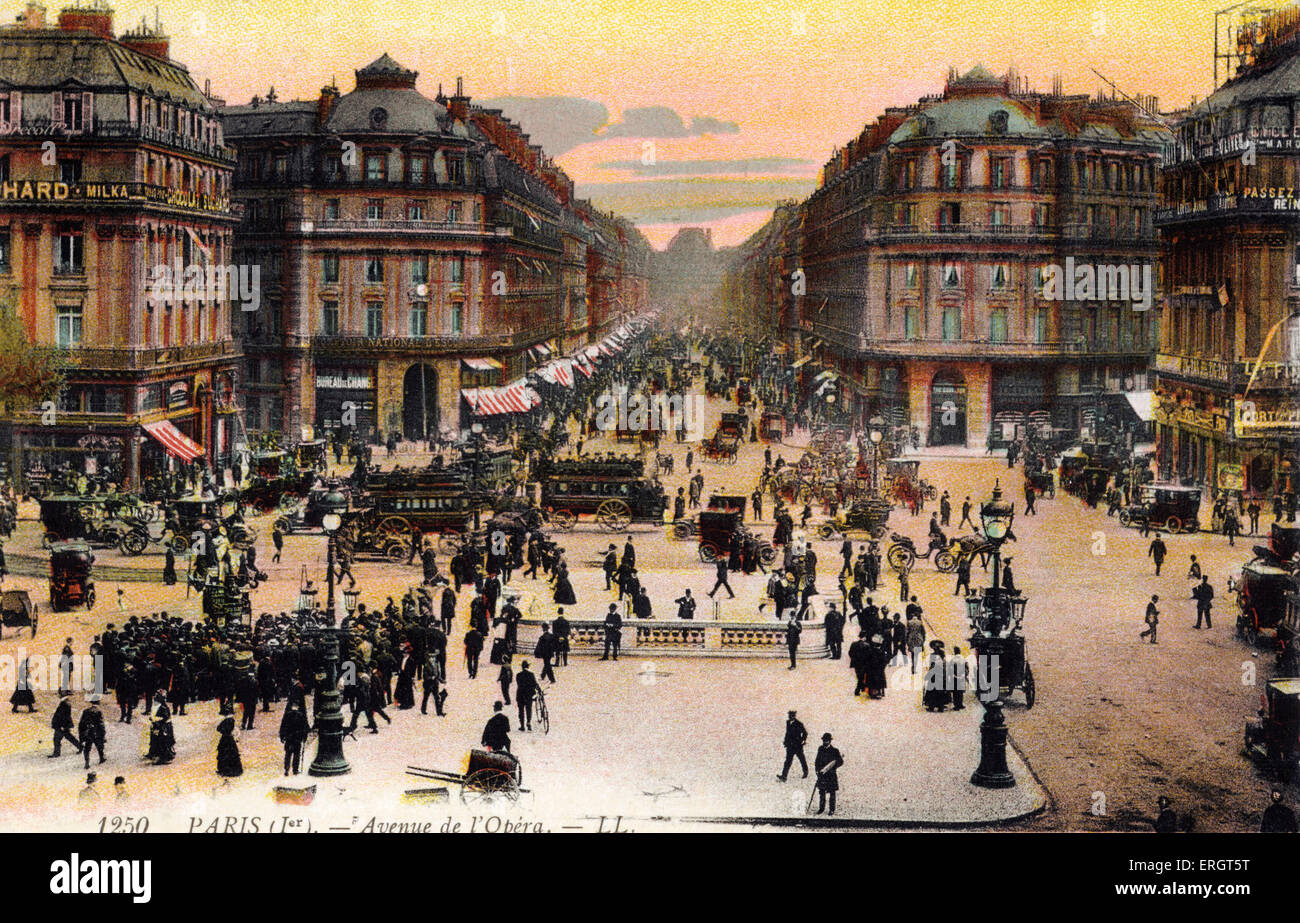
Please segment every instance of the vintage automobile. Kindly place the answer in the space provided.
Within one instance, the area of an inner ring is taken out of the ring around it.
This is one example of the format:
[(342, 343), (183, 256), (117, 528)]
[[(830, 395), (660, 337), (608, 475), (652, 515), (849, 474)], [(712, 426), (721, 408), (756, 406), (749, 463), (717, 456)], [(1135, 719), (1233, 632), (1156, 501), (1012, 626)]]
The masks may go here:
[(403, 563), (411, 559), (410, 536), (379, 528), (380, 520), (374, 508), (359, 510), (348, 510), (340, 513), (341, 523), (338, 536), (355, 554), (380, 556), (393, 563)]
[[(711, 563), (728, 556), (733, 536), (748, 537), (752, 534), (742, 525), (743, 513), (735, 510), (706, 510), (699, 513), (697, 529), (699, 541), (698, 546), (699, 557), (702, 562)], [(775, 562), (777, 556), (775, 548), (769, 541), (753, 536), (757, 542), (759, 560), (766, 566)]]
[(866, 532), (876, 539), (883, 537), (887, 530), (889, 516), (893, 508), (892, 502), (882, 498), (867, 498), (853, 501), (848, 509), (830, 521), (821, 523), (817, 528), (817, 535), (824, 540), (832, 539), (837, 533), (847, 535), (857, 532)]
[(1052, 470), (1040, 470), (1026, 472), (1026, 484), (1035, 491), (1039, 497), (1055, 498), (1056, 491), (1055, 474)]
[(275, 519), (275, 524), (285, 535), (293, 532), (321, 529), (324, 515), (330, 512), (342, 513), (348, 506), (346, 502), (341, 505), (335, 500), (330, 499), (336, 492), (347, 501), (350, 495), (349, 487), (336, 482), (330, 484), (314, 486), (309, 490), (305, 499), (297, 499), (292, 502), (281, 505), (282, 514)]
[(89, 545), (80, 541), (65, 541), (52, 544), (50, 551), (50, 568), (49, 587), (51, 608), (57, 612), (84, 604), (88, 610), (94, 607), (95, 599), (95, 587), (92, 574), (94, 557)]
[(45, 544), (76, 539), (84, 539), (88, 541), (98, 541), (102, 539), (101, 530), (107, 518), (105, 507), (106, 498), (93, 496), (47, 495), (39, 501), (41, 521)]
[(20, 629), (26, 627), (30, 629), (32, 638), (36, 635), (38, 624), (38, 608), (32, 601), (28, 592), (24, 590), (11, 590), (0, 593), (0, 625)]
[(1300, 678), (1273, 679), (1266, 685), (1258, 720), (1246, 723), (1244, 737), (1244, 752), (1253, 761), (1267, 772), (1288, 781), (1295, 777), (1298, 766), (1298, 745), (1300, 741)]
[(742, 411), (736, 412), (722, 412), (717, 431), (728, 436), (732, 436), (742, 440), (747, 435), (748, 423), (748, 418), (746, 413)]
[(1300, 586), (1293, 560), (1300, 542), (1300, 528), (1293, 524), (1273, 523), (1268, 545), (1253, 547), (1254, 558), (1243, 566), (1238, 577), (1230, 583), (1234, 592), (1232, 600), (1238, 635), (1253, 646), (1261, 638), (1276, 639), (1282, 654), (1294, 639), (1294, 609)]
[(1200, 489), (1171, 484), (1150, 484), (1143, 486), (1138, 500), (1119, 512), (1119, 522), (1126, 526), (1139, 526), (1146, 522), (1154, 528), (1163, 528), (1171, 533), (1196, 531), (1199, 527)]
[(176, 553), (183, 553), (189, 550), (197, 534), (201, 533), (210, 539), (224, 529), (233, 547), (240, 550), (245, 550), (256, 542), (258, 535), (257, 529), (246, 523), (239, 511), (239, 502), (233, 492), (219, 498), (209, 495), (181, 498), (170, 503), (166, 521), (173, 534), (170, 540), (171, 546)]
[(624, 458), (611, 460), (583, 460), (555, 462), (541, 479), (541, 506), (549, 509), (552, 522), (562, 530), (570, 529), (579, 516), (594, 514), (600, 526), (609, 531), (620, 531), (633, 522), (661, 522), (667, 501), (663, 490), (659, 483), (644, 476), (644, 461)]

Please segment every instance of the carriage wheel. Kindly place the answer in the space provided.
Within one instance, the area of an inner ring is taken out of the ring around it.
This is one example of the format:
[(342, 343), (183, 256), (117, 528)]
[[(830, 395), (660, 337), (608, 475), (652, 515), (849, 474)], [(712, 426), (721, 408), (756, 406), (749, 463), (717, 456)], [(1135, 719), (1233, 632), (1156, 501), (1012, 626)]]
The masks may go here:
[(829, 523), (823, 523), (817, 527), (816, 534), (823, 540), (830, 540), (834, 535), (836, 530), (833, 524)]
[(1165, 528), (1172, 534), (1182, 531), (1182, 522), (1177, 516), (1170, 516), (1165, 522)]
[(939, 572), (947, 574), (955, 571), (958, 563), (956, 556), (947, 550), (942, 550), (935, 555), (935, 563)]
[(1027, 708), (1032, 708), (1036, 700), (1036, 685), (1032, 670), (1029, 664), (1026, 662), (1024, 669), (1023, 687), (1025, 694)]
[(120, 541), (120, 549), (122, 553), (131, 556), (137, 556), (143, 553), (147, 546), (148, 542), (147, 535), (135, 530), (130, 530), (123, 534)]
[(466, 805), (488, 803), (499, 796), (512, 803), (518, 801), (519, 795), (518, 785), (513, 775), (502, 769), (486, 768), (479, 770), (465, 778), (461, 791), (461, 801)]
[(170, 542), (170, 546), (176, 554), (184, 554), (190, 549), (190, 542), (188, 537), (184, 535), (175, 535)]
[(681, 521), (673, 524), (671, 531), (673, 538), (680, 540), (685, 540), (690, 538), (693, 532), (690, 523), (685, 521)]
[(402, 537), (410, 534), (411, 528), (411, 524), (406, 518), (399, 516), (388, 516), (381, 520), (378, 525), (376, 531), (388, 535), (396, 537)]
[(775, 563), (777, 556), (776, 548), (769, 543), (765, 543), (760, 547), (759, 554), (759, 558), (762, 563), (769, 566)]
[(938, 495), (937, 488), (933, 485), (926, 485), (924, 492), (925, 499), (933, 500), (937, 499)]
[(1133, 515), (1127, 510), (1121, 510), (1118, 515), (1119, 523), (1123, 526), (1129, 526), (1133, 525)]
[(623, 531), (631, 522), (631, 513), (630, 509), (625, 501), (616, 499), (604, 501), (597, 510), (597, 518), (601, 526), (608, 531)]
[(705, 542), (700, 544), (698, 551), (698, 556), (703, 563), (715, 563), (718, 559), (720, 552), (718, 548), (711, 543)]
[(551, 523), (554, 528), (563, 532), (567, 532), (573, 529), (577, 518), (572, 512), (565, 510), (560, 510), (551, 514)]
[(873, 538), (878, 540), (884, 536), (887, 530), (886, 525), (882, 524), (871, 529), (870, 533)]
[(394, 541), (387, 544), (383, 553), (386, 559), (390, 562), (396, 564), (404, 563), (409, 557), (409, 550), (406, 546), (399, 542)]
[(895, 544), (890, 547), (887, 553), (887, 561), (893, 569), (900, 573), (907, 572), (911, 570), (916, 558), (916, 553), (905, 545)]

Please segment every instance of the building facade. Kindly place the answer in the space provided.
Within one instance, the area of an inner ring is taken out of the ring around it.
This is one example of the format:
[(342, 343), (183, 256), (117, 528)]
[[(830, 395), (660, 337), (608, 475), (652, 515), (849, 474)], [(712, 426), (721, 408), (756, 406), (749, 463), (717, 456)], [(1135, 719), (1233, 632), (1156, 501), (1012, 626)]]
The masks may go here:
[(356, 72), (352, 93), (326, 86), (314, 101), (278, 102), (273, 95), (223, 110), (227, 136), (239, 151), (234, 193), (244, 212), (237, 243), (243, 257), (265, 267), (265, 310), (242, 317), (247, 371), (246, 399), (250, 429), (283, 431), (296, 439), (310, 430), (352, 428), (364, 434), (395, 433), (410, 439), (450, 436), (469, 424), (470, 409), (460, 392), (515, 381), (548, 357), (584, 345), (605, 326), (606, 283), (592, 284), (592, 264), (616, 290), (625, 276), (642, 280), (623, 300), (629, 315), (646, 307), (644, 259), (634, 266), (620, 244), (586, 203), (574, 199), (572, 182), (500, 111), (472, 107), (458, 80), (456, 93), (429, 98), (416, 89), (417, 74), (385, 56)]
[(211, 278), (231, 262), (233, 225), (229, 194), (235, 152), (225, 145), (216, 107), (183, 66), (169, 58), (169, 41), (159, 28), (145, 25), (115, 38), (112, 10), (97, 1), (68, 6), (48, 25), (43, 7), (31, 3), (17, 24), (0, 29), (0, 297), (10, 300), (35, 346), (67, 352), (67, 382), (54, 407), (8, 408), (8, 422), (0, 420), (0, 441), (13, 471), (70, 464), (80, 471), (112, 475), (132, 485), (165, 467), (168, 456), (220, 465), (239, 437), (234, 396), (241, 352), (230, 331), (230, 302), (222, 290), (207, 284), (160, 289), (158, 267)]
[(1178, 121), (1175, 153), (1162, 175), (1162, 202), (1156, 218), (1166, 244), (1165, 267), (1166, 292), (1156, 366), (1158, 458), (1163, 476), (1265, 497), (1277, 492), (1294, 494), (1300, 457), (1300, 319), (1300, 46), (1300, 20), (1294, 8), (1264, 19), (1250, 34), (1247, 62), (1231, 80)]
[(997, 77), (979, 67), (962, 76), (951, 74), (942, 94), (885, 113), (826, 163), (818, 189), (800, 207), (798, 268), (787, 282), (797, 305), (793, 348), (812, 359), (800, 373), (808, 383), (826, 369), (837, 373), (839, 397), (859, 420), (879, 413), (893, 424), (917, 429), (921, 444), (979, 447), (1013, 437), (1028, 418), (1077, 431), (1100, 414), (1132, 412), (1124, 393), (1142, 393), (1154, 340), (1159, 245), (1153, 222), (1159, 157), (1170, 136), (1160, 124), (1129, 103), (1026, 90), (1013, 75)]

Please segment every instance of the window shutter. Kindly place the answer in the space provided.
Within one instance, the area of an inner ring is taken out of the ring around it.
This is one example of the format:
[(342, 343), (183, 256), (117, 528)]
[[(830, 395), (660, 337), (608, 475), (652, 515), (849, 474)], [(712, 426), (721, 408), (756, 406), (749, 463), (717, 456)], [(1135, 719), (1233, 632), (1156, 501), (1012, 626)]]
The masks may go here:
[(52, 95), (52, 125), (58, 127), (63, 127), (63, 94), (55, 91)]
[(21, 113), (22, 93), (17, 91), (13, 91), (9, 94), (10, 102), (10, 122), (12, 126), (17, 127), (21, 126), (22, 122)]
[(82, 95), (82, 129), (86, 131), (90, 131), (94, 128), (93, 113), (93, 94), (85, 91)]

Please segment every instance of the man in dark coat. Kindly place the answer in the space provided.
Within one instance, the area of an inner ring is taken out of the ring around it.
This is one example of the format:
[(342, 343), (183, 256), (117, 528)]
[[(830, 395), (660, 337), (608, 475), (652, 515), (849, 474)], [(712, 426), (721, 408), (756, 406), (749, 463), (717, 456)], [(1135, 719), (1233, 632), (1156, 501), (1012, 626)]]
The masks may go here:
[(85, 768), (89, 769), (92, 746), (97, 750), (100, 764), (105, 763), (104, 747), (106, 740), (106, 730), (103, 715), (98, 704), (98, 698), (93, 696), (80, 716), (78, 727), (78, 732), (81, 742), (85, 759)]
[(829, 602), (828, 610), (824, 616), (824, 626), (826, 642), (830, 650), (830, 657), (837, 660), (841, 658), (845, 617), (836, 607), (834, 602)]
[(716, 563), (716, 574), (715, 585), (708, 594), (711, 599), (719, 588), (725, 587), (729, 594), (729, 598), (734, 598), (735, 594), (728, 582), (728, 560), (720, 556)]
[(438, 652), (431, 649), (425, 657), (422, 676), (423, 692), (421, 704), (421, 714), (427, 714), (427, 705), (432, 696), (436, 713), (439, 717), (444, 715), (443, 705), (447, 697), (447, 692), (441, 688), (445, 673), (445, 663), (441, 660)]
[(604, 620), (604, 648), (601, 660), (608, 660), (612, 650), (612, 659), (617, 662), (621, 643), (622, 618), (615, 604), (611, 604)]
[(605, 577), (605, 589), (609, 590), (613, 588), (615, 576), (618, 569), (617, 556), (614, 544), (610, 543), (603, 561), (603, 569)]
[(284, 747), (284, 775), (299, 774), (302, 752), (309, 733), (309, 726), (305, 713), (298, 703), (292, 701), (287, 705), (279, 730), (279, 737)]
[[(535, 645), (534, 656), (540, 659), (543, 665), (541, 673), (541, 679), (548, 679), (552, 683), (556, 682), (555, 676), (552, 665), (552, 661), (555, 656), (557, 647), (556, 640), (548, 624), (542, 623), (542, 632)], [(526, 660), (520, 670), (526, 669), (527, 664)]]
[(130, 664), (126, 664), (121, 674), (117, 679), (115, 690), (116, 697), (120, 710), (119, 722), (131, 723), (134, 711), (139, 701), (139, 694), (135, 670)]
[(620, 562), (621, 566), (628, 569), (635, 568), (636, 564), (636, 552), (633, 543), (632, 536), (628, 534), (624, 545), (622, 558)]
[(252, 669), (240, 673), (237, 683), (237, 699), (243, 710), (240, 726), (240, 730), (250, 730), (254, 728), (254, 722), (259, 696), (259, 688), (256, 675)]
[(788, 650), (790, 662), (788, 669), (792, 670), (796, 669), (796, 660), (802, 628), (796, 618), (791, 617), (786, 628), (786, 643)]
[(864, 629), (860, 634), (858, 639), (851, 644), (848, 651), (849, 664), (855, 673), (856, 681), (853, 695), (857, 696), (867, 689), (867, 674), (870, 661), (870, 646), (867, 640), (868, 634)]
[(454, 618), (457, 601), (456, 593), (449, 587), (445, 587), (442, 596), (440, 606), (440, 616), (444, 632), (450, 632)]
[(73, 723), (71, 708), (71, 698), (69, 694), (64, 694), (54, 712), (51, 719), (51, 727), (54, 731), (53, 740), (53, 752), (49, 758), (60, 757), (62, 740), (66, 738), (80, 754), (82, 750), (81, 744), (72, 733)]
[(1151, 542), (1148, 551), (1148, 555), (1153, 559), (1155, 566), (1155, 575), (1159, 576), (1162, 564), (1167, 554), (1167, 549), (1165, 544), (1162, 540), (1158, 532), (1156, 536)]
[(633, 601), (632, 607), (634, 616), (639, 619), (649, 619), (653, 617), (652, 604), (645, 587), (641, 587), (639, 594)]
[(785, 753), (785, 758), (782, 770), (777, 777), (781, 782), (787, 781), (789, 771), (796, 758), (802, 767), (803, 778), (808, 777), (808, 766), (804, 751), (807, 738), (806, 728), (797, 718), (797, 711), (791, 710), (788, 714), (783, 741)]
[(1194, 629), (1201, 629), (1203, 617), (1207, 629), (1212, 628), (1211, 615), (1212, 601), (1214, 597), (1214, 588), (1209, 584), (1207, 576), (1202, 576), (1201, 583), (1194, 587), (1192, 594), (1197, 604), (1197, 621)]
[(822, 739), (822, 743), (815, 757), (814, 768), (817, 775), (816, 787), (819, 797), (818, 815), (826, 811), (829, 796), (829, 814), (834, 816), (838, 784), (837, 769), (843, 765), (842, 754), (832, 744), (832, 734), (824, 733)]
[(476, 678), (478, 670), (479, 658), (483, 648), (484, 636), (477, 628), (471, 627), (464, 639), (466, 663), (469, 678)]
[(539, 691), (538, 679), (531, 671), (529, 662), (525, 660), (520, 663), (520, 668), (515, 678), (515, 699), (517, 706), (520, 725), (519, 731), (531, 730), (531, 725), (534, 702)]
[(568, 656), (570, 644), (570, 636), (571, 630), (569, 621), (563, 614), (563, 608), (559, 608), (553, 623), (553, 630), (556, 640), (557, 665), (568, 666)]
[(494, 713), (485, 725), (481, 739), (481, 745), (494, 752), (510, 753), (510, 740), (509, 736), (510, 726), (508, 718), (502, 713), (503, 705), (502, 701), (495, 701), (493, 707)]

